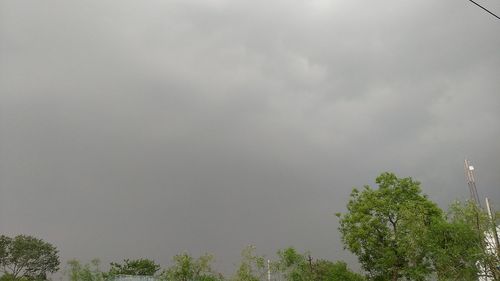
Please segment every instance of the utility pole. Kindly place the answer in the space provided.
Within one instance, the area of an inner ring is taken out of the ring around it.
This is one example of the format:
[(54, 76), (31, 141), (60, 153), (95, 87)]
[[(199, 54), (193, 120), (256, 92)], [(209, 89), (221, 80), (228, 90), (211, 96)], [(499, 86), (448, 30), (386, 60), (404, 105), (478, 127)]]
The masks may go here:
[(500, 256), (500, 247), (499, 240), (496, 223), (496, 219), (492, 212), (489, 200), (488, 198), (485, 199), (486, 203), (486, 206), (489, 218), (491, 220), (493, 231), (492, 231), (495, 247), (492, 247), (495, 249), (497, 257), (498, 256)]
[(267, 273), (267, 280), (270, 281), (271, 281), (271, 272), (270, 265), (270, 261), (268, 258), (267, 263), (267, 270), (268, 268)]

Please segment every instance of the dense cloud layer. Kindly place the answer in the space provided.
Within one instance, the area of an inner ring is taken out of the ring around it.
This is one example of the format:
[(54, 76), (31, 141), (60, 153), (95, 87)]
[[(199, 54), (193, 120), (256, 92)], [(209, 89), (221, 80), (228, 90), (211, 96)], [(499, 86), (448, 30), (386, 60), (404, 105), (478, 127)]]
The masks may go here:
[[(464, 156), (476, 163), (480, 196), (488, 196), (500, 210), (500, 109), (500, 22), (466, 1), (347, 1), (305, 0), (284, 1), (184, 0), (180, 1), (3, 1), (0, 5), (0, 233), (30, 233), (57, 244), (64, 259), (99, 257), (106, 261), (146, 256), (167, 264), (172, 255), (185, 250), (197, 255), (208, 251), (219, 257), (221, 268), (228, 271), (244, 246), (251, 243), (267, 255), (288, 245), (310, 250), (318, 257), (355, 260), (341, 249), (334, 213), (343, 210), (352, 187), (371, 183), (381, 171), (391, 171), (420, 180), (426, 193), (445, 208), (451, 201), (469, 196), (462, 169)], [(485, 5), (500, 13), (498, 1), (483, 1)]]

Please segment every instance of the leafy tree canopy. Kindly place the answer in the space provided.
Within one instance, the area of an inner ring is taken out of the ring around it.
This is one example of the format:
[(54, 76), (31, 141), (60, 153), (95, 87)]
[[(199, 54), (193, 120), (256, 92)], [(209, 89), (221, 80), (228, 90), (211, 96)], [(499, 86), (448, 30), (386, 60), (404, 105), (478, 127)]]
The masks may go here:
[(495, 280), (500, 280), (500, 260), (498, 254), (495, 254), (494, 227), (494, 216), (492, 221), (486, 212), (478, 207), (475, 203), (469, 201), (464, 203), (456, 202), (451, 205), (445, 221), (440, 221), (433, 225), (431, 239), (429, 239), (429, 244), (437, 275), (439, 280), (477, 280), (477, 273), (488, 274)]
[(424, 280), (432, 271), (432, 265), (430, 261), (430, 254), (426, 245), (431, 232), (430, 226), (434, 220), (442, 219), (442, 211), (421, 192), (420, 183), (410, 178), (398, 178), (394, 173), (383, 173), (376, 179), (379, 189), (373, 189), (366, 185), (361, 192), (354, 188), (347, 206), (347, 213), (338, 215), (340, 219), (340, 231), (345, 247), (355, 254), (363, 268), (368, 272), (370, 279), (375, 280)]
[(125, 259), (122, 264), (116, 263), (110, 263), (111, 267), (107, 275), (109, 276), (120, 275), (135, 275), (150, 276), (154, 276), (160, 269), (160, 265), (155, 263), (153, 260), (147, 259), (137, 259), (133, 260)]
[(318, 281), (364, 281), (365, 279), (363, 276), (350, 270), (345, 262), (341, 261), (333, 262), (325, 260), (319, 260), (313, 263), (313, 267), (316, 278), (313, 280)]
[(234, 276), (232, 277), (232, 281), (257, 281), (264, 280), (266, 275), (266, 271), (265, 258), (261, 256), (255, 254), (255, 246), (249, 245), (242, 250), (241, 255), (241, 261)]
[(346, 263), (342, 262), (333, 262), (325, 260), (313, 260), (309, 253), (299, 253), (294, 248), (290, 247), (277, 252), (279, 259), (275, 266), (275, 267), (284, 278), (283, 279), (287, 281), (363, 281), (364, 277), (361, 275), (353, 272), (348, 268)]
[(10, 278), (14, 280), (21, 278), (32, 280), (45, 280), (48, 273), (53, 273), (57, 271), (60, 263), (56, 247), (40, 239), (26, 235), (18, 235), (13, 238), (4, 235), (0, 235), (0, 270), (4, 274), (3, 279)]
[(77, 260), (72, 260), (68, 261), (67, 266), (65, 273), (70, 281), (104, 281), (104, 274), (100, 271), (99, 266), (100, 262), (98, 259), (94, 259), (88, 264), (83, 265)]
[(182, 253), (173, 257), (174, 264), (168, 268), (162, 273), (160, 278), (167, 281), (213, 281), (224, 280), (221, 274), (215, 272), (212, 268), (213, 256), (206, 254), (199, 257), (195, 258), (186, 253)]
[[(282, 250), (278, 250), (277, 254), (279, 258), (276, 267), (285, 280), (290, 281), (306, 281), (314, 279), (310, 256), (308, 253), (304, 254), (299, 253), (296, 249), (292, 247), (287, 248)], [(309, 264), (307, 258), (307, 257), (309, 257)]]

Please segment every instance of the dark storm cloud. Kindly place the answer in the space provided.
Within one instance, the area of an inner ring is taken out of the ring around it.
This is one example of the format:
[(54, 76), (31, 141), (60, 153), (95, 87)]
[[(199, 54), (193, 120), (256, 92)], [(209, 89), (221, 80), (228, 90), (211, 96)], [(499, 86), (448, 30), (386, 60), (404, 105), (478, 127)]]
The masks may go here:
[[(3, 233), (30, 233), (56, 243), (64, 259), (101, 257), (105, 261), (145, 255), (166, 264), (171, 256), (186, 249), (196, 255), (207, 251), (216, 254), (226, 271), (246, 244), (253, 243), (267, 255), (290, 244), (311, 251), (319, 257), (353, 259), (341, 249), (334, 212), (342, 211), (352, 187), (372, 183), (378, 173), (388, 170), (421, 180), (425, 192), (444, 207), (455, 199), (465, 198), (468, 193), (461, 168), (465, 156), (476, 162), (480, 194), (500, 203), (499, 145), (500, 127), (499, 69), (500, 25), (492, 18), (468, 3), (452, 1), (323, 1), (171, 1), (131, 2), (5, 1), (0, 4), (0, 228)], [(490, 0), (484, 4), (500, 10), (497, 4)]]

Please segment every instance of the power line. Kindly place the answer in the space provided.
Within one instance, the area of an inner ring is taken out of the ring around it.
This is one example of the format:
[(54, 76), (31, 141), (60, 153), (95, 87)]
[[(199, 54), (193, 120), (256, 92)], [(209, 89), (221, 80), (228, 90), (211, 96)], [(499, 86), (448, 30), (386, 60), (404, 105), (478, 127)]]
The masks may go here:
[(495, 14), (494, 13), (490, 11), (486, 8), (482, 6), (476, 2), (472, 0), (468, 0), (473, 3), (479, 7), (495, 17), (500, 20), (500, 17)]

